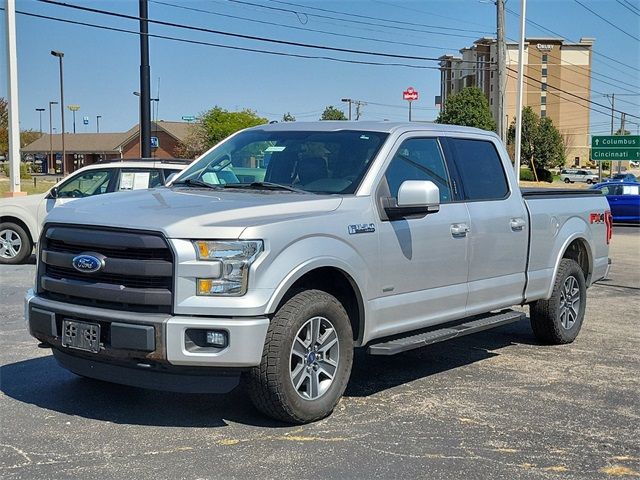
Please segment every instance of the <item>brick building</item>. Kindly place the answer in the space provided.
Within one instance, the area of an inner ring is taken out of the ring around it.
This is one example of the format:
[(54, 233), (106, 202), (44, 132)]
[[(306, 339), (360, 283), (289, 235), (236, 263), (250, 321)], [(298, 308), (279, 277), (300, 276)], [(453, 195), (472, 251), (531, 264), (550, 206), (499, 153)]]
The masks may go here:
[[(65, 172), (69, 173), (83, 166), (106, 160), (117, 158), (140, 158), (140, 143), (139, 124), (125, 132), (117, 133), (65, 133)], [(46, 163), (46, 171), (53, 172), (55, 166), (59, 170), (61, 166), (61, 157), (62, 145), (61, 134), (44, 134), (39, 138), (21, 149), (22, 158), (33, 163), (40, 169)], [(158, 147), (152, 149), (153, 156), (157, 158), (175, 158), (177, 154), (177, 148), (180, 142), (186, 138), (191, 127), (189, 123), (183, 122), (158, 121), (151, 124), (151, 135), (158, 138)]]
[[(524, 63), (525, 72), (523, 106), (530, 106), (539, 117), (549, 117), (560, 132), (567, 148), (567, 165), (589, 165), (589, 149), (591, 70), (593, 38), (583, 38), (577, 43), (568, 42), (560, 38), (527, 38), (525, 42)], [(495, 119), (498, 114), (498, 98), (499, 88), (496, 69), (497, 43), (494, 38), (485, 37), (474, 42), (473, 46), (460, 49), (460, 55), (445, 55), (440, 57), (442, 105), (450, 94), (455, 93), (465, 87), (476, 86), (484, 91)], [(518, 43), (506, 43), (507, 75), (504, 98), (506, 129), (515, 119), (518, 65)]]

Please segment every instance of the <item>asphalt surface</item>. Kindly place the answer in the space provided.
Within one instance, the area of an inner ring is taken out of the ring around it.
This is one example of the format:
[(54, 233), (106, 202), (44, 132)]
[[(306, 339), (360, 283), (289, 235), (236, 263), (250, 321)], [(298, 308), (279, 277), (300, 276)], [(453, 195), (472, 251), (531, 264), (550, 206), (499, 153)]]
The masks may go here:
[(331, 417), (311, 425), (292, 427), (270, 421), (255, 412), (241, 389), (225, 396), (192, 395), (154, 392), (79, 378), (58, 367), (48, 350), (38, 349), (23, 327), (22, 296), (33, 281), (34, 265), (0, 267), (0, 381), (2, 393), (0, 400), (0, 478), (7, 479), (149, 478), (160, 479), (267, 478), (287, 479), (400, 478), (456, 479), (640, 478), (640, 227), (616, 227), (611, 252), (614, 263), (610, 278), (590, 289), (585, 323), (576, 342), (565, 346), (539, 346), (526, 321), (388, 358), (358, 354), (347, 393)]

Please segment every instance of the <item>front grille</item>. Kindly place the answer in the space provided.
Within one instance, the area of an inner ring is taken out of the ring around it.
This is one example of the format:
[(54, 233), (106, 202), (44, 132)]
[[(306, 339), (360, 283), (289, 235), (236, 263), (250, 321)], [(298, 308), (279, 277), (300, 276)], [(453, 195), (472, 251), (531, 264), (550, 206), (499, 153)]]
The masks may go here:
[[(44, 297), (69, 303), (128, 311), (162, 313), (170, 313), (173, 301), (173, 255), (164, 237), (157, 233), (58, 225), (49, 225), (41, 237), (40, 258), (38, 273), (38, 293)], [(89, 273), (76, 270), (73, 265), (73, 258), (81, 254), (90, 254), (103, 260), (102, 268), (96, 272)]]

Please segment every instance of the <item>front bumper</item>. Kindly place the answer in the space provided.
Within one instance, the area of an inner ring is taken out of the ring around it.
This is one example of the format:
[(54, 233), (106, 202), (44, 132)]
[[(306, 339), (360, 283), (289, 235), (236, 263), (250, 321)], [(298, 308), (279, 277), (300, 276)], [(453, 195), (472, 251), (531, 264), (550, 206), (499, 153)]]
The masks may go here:
[[(91, 361), (147, 370), (157, 367), (167, 369), (174, 367), (232, 368), (239, 369), (255, 366), (260, 363), (269, 322), (267, 317), (230, 318), (178, 316), (120, 311), (63, 303), (36, 296), (32, 289), (25, 295), (25, 317), (30, 334), (42, 342), (70, 357), (87, 359)], [(61, 333), (63, 318), (101, 324), (100, 352), (95, 354), (87, 353), (62, 346)], [(228, 345), (223, 348), (195, 348), (189, 345), (185, 336), (188, 329), (222, 330), (228, 334)]]

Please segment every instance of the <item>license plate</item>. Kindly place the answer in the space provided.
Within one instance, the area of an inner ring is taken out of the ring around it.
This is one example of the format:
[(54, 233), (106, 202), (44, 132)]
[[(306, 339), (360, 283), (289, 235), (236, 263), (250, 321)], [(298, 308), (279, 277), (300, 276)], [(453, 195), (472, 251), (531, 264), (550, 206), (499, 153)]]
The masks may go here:
[(63, 320), (62, 330), (62, 345), (65, 347), (96, 353), (100, 351), (100, 324), (80, 322), (73, 320)]

